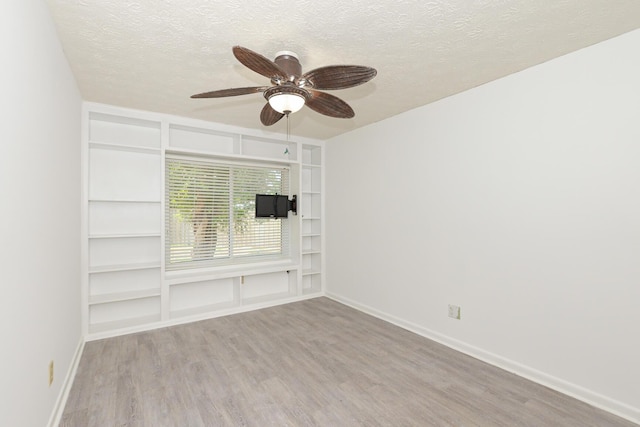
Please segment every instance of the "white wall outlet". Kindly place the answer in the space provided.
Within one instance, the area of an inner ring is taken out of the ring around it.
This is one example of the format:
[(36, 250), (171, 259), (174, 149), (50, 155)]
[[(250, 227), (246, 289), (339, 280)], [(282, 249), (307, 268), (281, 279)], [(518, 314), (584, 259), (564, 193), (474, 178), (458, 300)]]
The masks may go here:
[(460, 317), (460, 307), (458, 306), (449, 304), (448, 307), (448, 316), (451, 318), (458, 319), (459, 321)]

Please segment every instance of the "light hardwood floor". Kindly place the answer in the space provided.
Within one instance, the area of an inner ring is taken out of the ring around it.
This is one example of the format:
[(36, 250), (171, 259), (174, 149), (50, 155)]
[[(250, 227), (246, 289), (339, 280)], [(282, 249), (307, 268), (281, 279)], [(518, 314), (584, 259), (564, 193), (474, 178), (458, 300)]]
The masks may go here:
[(531, 426), (630, 427), (634, 424), (581, 402), (457, 352), (434, 342), (325, 298), (310, 300), (178, 326), (87, 343), (63, 415), (62, 426), (189, 426)]

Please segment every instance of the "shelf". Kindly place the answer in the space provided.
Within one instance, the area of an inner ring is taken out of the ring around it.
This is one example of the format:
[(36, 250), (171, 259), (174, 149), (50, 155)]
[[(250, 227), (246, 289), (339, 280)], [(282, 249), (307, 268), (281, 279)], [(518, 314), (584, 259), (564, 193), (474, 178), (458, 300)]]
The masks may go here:
[(128, 318), (119, 320), (99, 323), (89, 324), (89, 332), (92, 333), (104, 332), (147, 324), (155, 322), (160, 321), (160, 314), (154, 314), (145, 316)]
[(197, 150), (171, 147), (166, 150), (166, 154), (187, 155), (196, 155), (200, 157), (219, 158), (230, 160), (240, 160), (247, 161), (245, 160), (255, 161), (263, 163), (275, 163), (285, 165), (300, 164), (296, 159), (285, 159), (266, 157), (262, 157), (239, 154), (221, 153), (214, 153)]
[(89, 146), (93, 147), (143, 152), (151, 152), (144, 149), (155, 149), (158, 153), (161, 145), (161, 122), (158, 120), (150, 120), (120, 115), (90, 112), (88, 123), (88, 134)]
[(128, 145), (122, 144), (99, 142), (95, 141), (89, 141), (89, 148), (104, 149), (109, 149), (114, 150), (136, 152), (141, 153), (156, 154), (160, 154), (161, 150), (158, 148), (153, 147), (135, 146)]
[(322, 282), (320, 274), (310, 274), (303, 276), (302, 282), (302, 288), (301, 288), (303, 295), (319, 293), (322, 291)]
[(254, 297), (251, 297), (242, 299), (242, 305), (249, 305), (262, 303), (293, 296), (290, 291), (285, 291), (287, 292), (283, 292)]
[(169, 146), (173, 149), (197, 150), (213, 154), (233, 154), (240, 138), (238, 134), (217, 131), (213, 130), (175, 124), (169, 124)]
[(311, 233), (307, 234), (303, 234), (302, 237), (319, 237), (322, 235), (319, 233)]
[(308, 191), (304, 190), (300, 193), (304, 194), (315, 195), (319, 195), (322, 193), (319, 191)]
[(170, 311), (170, 318), (188, 317), (217, 311), (232, 308), (237, 306), (237, 301), (229, 301), (225, 302), (212, 304), (181, 309), (175, 310)]
[(89, 273), (91, 274), (111, 272), (122, 271), (137, 270), (159, 268), (161, 267), (160, 263), (141, 263), (139, 264), (127, 264), (115, 265), (93, 266), (89, 266)]
[(161, 233), (145, 233), (135, 234), (114, 234), (94, 235), (90, 235), (88, 239), (100, 239), (121, 238), (130, 238), (153, 237), (161, 237)]
[(256, 156), (266, 158), (283, 159), (299, 163), (297, 155), (297, 146), (296, 142), (267, 139), (265, 138), (242, 135), (240, 139), (241, 141), (240, 147), (242, 155)]
[(308, 255), (319, 254), (322, 252), (319, 250), (308, 250), (306, 251), (302, 251), (302, 255)]
[(89, 115), (89, 119), (91, 122), (115, 125), (120, 125), (131, 126), (137, 128), (143, 128), (158, 131), (160, 130), (160, 121), (152, 119), (138, 117), (134, 117), (128, 113), (125, 115), (117, 113), (107, 113), (95, 111), (90, 111)]
[(242, 269), (235, 265), (232, 270), (222, 271), (200, 272), (177, 276), (172, 277), (167, 274), (166, 283), (170, 286), (213, 280), (246, 276), (250, 276), (264, 274), (299, 270), (299, 265), (280, 265), (257, 267), (246, 266), (246, 269)]
[(160, 296), (160, 289), (156, 288), (148, 289), (136, 291), (116, 293), (90, 296), (89, 300), (89, 305), (102, 304), (137, 299)]
[(301, 162), (304, 167), (315, 168), (320, 168), (322, 161), (322, 147), (318, 145), (303, 144), (302, 149)]
[(318, 275), (322, 273), (320, 272), (322, 271), (313, 269), (314, 270), (303, 270), (302, 273), (303, 276), (314, 275)]
[(89, 203), (142, 203), (159, 204), (162, 202), (159, 200), (145, 200), (123, 199), (110, 199), (94, 198), (90, 198), (88, 199)]

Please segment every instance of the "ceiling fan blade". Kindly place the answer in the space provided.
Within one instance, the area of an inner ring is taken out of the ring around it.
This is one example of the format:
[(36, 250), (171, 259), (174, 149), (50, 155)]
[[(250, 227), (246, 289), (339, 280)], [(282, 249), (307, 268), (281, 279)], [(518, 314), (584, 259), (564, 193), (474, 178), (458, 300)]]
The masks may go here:
[(233, 46), (233, 55), (244, 65), (253, 71), (271, 79), (276, 78), (282, 80), (287, 80), (288, 76), (287, 72), (284, 70), (274, 62), (263, 56), (249, 49), (239, 46)]
[(305, 79), (312, 88), (324, 90), (343, 89), (353, 87), (364, 83), (375, 77), (377, 73), (376, 69), (364, 66), (346, 65), (337, 65), (333, 66), (328, 66), (315, 69), (303, 74), (302, 78)]
[(307, 89), (309, 96), (306, 101), (306, 105), (318, 113), (328, 116), (338, 118), (351, 118), (355, 116), (353, 109), (344, 101), (337, 97), (326, 93)]
[(235, 96), (256, 93), (260, 92), (264, 92), (269, 87), (246, 87), (242, 88), (234, 88), (219, 90), (197, 94), (191, 96), (191, 98), (217, 98)]
[(272, 108), (268, 102), (263, 108), (260, 115), (260, 119), (262, 123), (266, 126), (270, 126), (274, 124), (280, 120), (284, 115), (284, 114), (278, 112)]

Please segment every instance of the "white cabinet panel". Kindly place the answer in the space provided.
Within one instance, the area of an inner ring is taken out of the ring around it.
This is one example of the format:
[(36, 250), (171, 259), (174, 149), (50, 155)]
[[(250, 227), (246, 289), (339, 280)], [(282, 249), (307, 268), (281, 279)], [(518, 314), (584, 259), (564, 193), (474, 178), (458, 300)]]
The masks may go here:
[(219, 304), (232, 303), (235, 297), (234, 282), (234, 278), (227, 278), (189, 283), (172, 286), (170, 292), (170, 309), (172, 313), (181, 312), (188, 315), (188, 311), (194, 312), (210, 310), (211, 306), (215, 306)]
[(314, 219), (303, 218), (302, 230), (303, 236), (314, 235), (319, 235), (321, 232), (321, 222), (320, 218)]
[(302, 191), (308, 193), (310, 192), (319, 193), (321, 189), (320, 185), (321, 181), (320, 179), (321, 171), (320, 167), (304, 167), (302, 171)]
[(144, 203), (146, 202), (107, 202), (95, 201), (89, 203), (89, 236), (119, 235), (128, 234), (160, 234), (161, 230), (161, 225), (160, 204), (156, 202)]
[(321, 198), (320, 194), (313, 194), (303, 193), (300, 203), (301, 206), (299, 208), (301, 212), (303, 218), (321, 218)]
[(244, 276), (244, 283), (241, 285), (242, 289), (242, 299), (248, 299), (276, 294), (287, 293), (290, 291), (290, 274), (295, 274), (295, 272), (288, 273), (286, 272), (275, 272), (277, 273), (264, 274), (248, 276)]
[(318, 166), (322, 164), (321, 162), (322, 158), (321, 157), (322, 147), (319, 146), (305, 145), (302, 152), (302, 158), (301, 160), (303, 165), (313, 165)]
[(242, 139), (242, 154), (252, 157), (257, 157), (281, 160), (296, 160), (296, 143), (279, 142), (270, 140), (269, 141), (247, 137)]
[(108, 272), (92, 274), (89, 279), (89, 301), (96, 300), (103, 296), (118, 294), (127, 295), (125, 294), (155, 289), (160, 292), (160, 268), (150, 268), (137, 270)]
[(121, 200), (144, 201), (161, 201), (161, 167), (159, 154), (144, 153), (116, 150), (110, 150), (99, 148), (91, 148), (89, 154), (89, 200)]
[(155, 264), (160, 265), (161, 253), (160, 237), (139, 237), (137, 238), (123, 238), (91, 239), (89, 243), (89, 265), (90, 269), (99, 267), (112, 266), (123, 269), (128, 265), (133, 266), (143, 264)]
[(201, 151), (208, 153), (213, 153), (230, 154), (234, 153), (235, 140), (237, 139), (234, 135), (205, 130), (179, 126), (171, 126), (170, 131), (169, 143), (171, 147), (183, 148)]
[(139, 324), (160, 320), (160, 310), (159, 297), (150, 297), (131, 300), (121, 301), (106, 304), (92, 305), (89, 309), (89, 316), (90, 330), (96, 332), (111, 329), (138, 325)]
[(309, 274), (303, 276), (302, 281), (302, 287), (303, 293), (317, 292), (321, 290), (321, 274)]
[(110, 115), (93, 113), (89, 122), (89, 141), (93, 142), (135, 147), (160, 148), (160, 123), (153, 121), (140, 120)]

